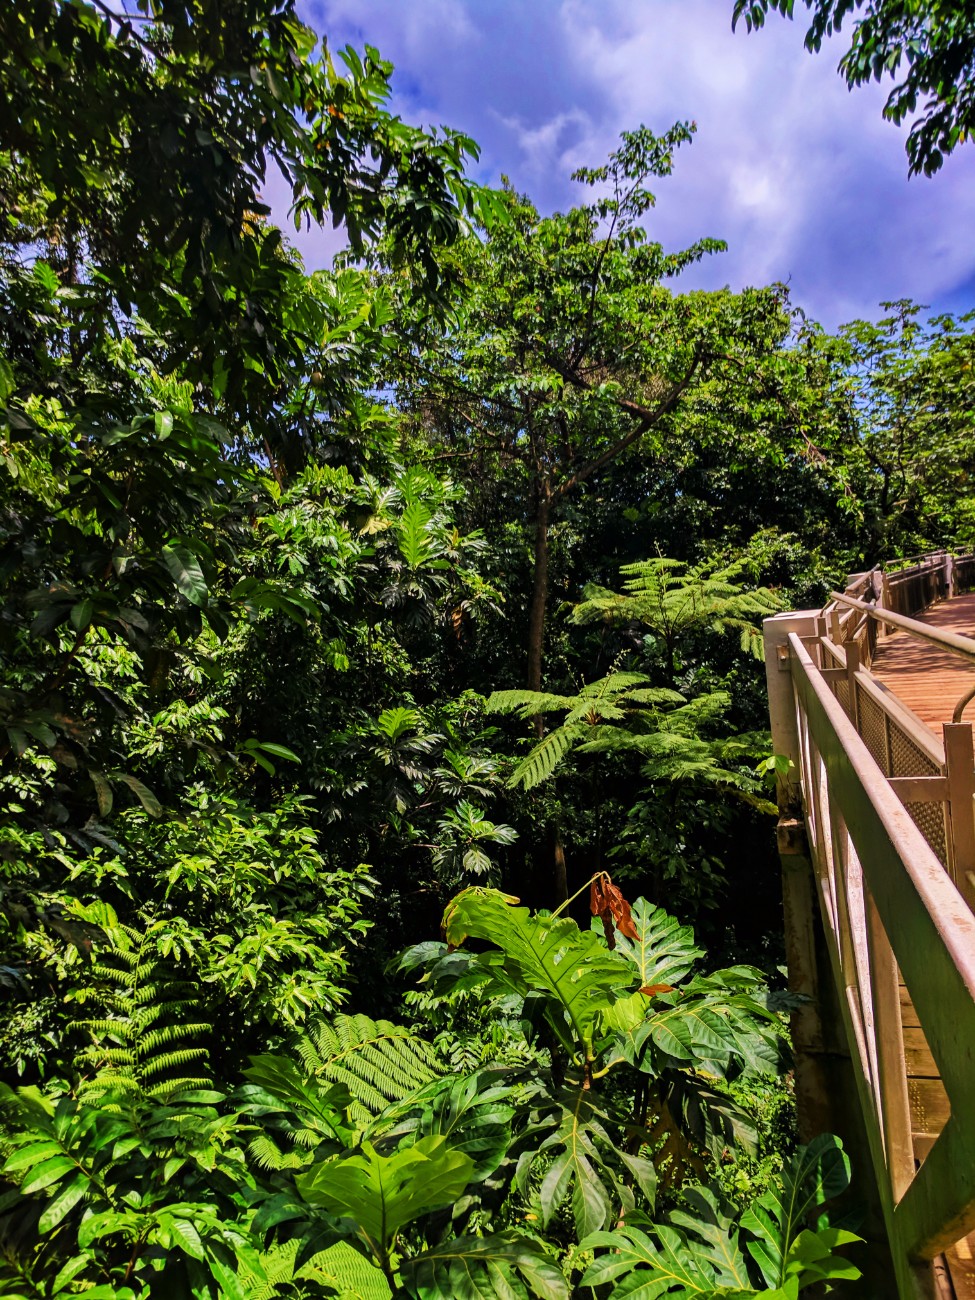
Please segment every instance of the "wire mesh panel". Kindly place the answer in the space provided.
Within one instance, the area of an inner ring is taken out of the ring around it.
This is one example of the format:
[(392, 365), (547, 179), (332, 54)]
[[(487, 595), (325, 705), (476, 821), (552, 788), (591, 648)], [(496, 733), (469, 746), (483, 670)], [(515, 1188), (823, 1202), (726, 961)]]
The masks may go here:
[(948, 866), (948, 835), (946, 825), (946, 808), (943, 802), (929, 802), (925, 803), (906, 803), (905, 807), (931, 848), (943, 865)]
[(835, 691), (836, 697), (846, 713), (848, 717), (852, 716), (851, 711), (851, 699), (849, 682), (845, 680), (838, 680), (835, 684)]
[(894, 777), (939, 775), (943, 774), (943, 766), (930, 757), (904, 730), (897, 719), (890, 718), (891, 771), (887, 774)]
[(887, 733), (887, 714), (858, 681), (856, 686), (860, 734), (875, 761), (885, 774), (889, 775), (889, 763)]

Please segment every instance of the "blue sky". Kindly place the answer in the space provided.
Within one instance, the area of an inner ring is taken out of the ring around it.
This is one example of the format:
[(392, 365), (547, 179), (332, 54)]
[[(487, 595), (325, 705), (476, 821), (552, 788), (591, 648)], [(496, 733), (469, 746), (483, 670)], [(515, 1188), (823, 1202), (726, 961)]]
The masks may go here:
[[(503, 171), (545, 211), (568, 208), (585, 192), (567, 179), (575, 167), (602, 163), (623, 130), (644, 123), (658, 132), (683, 117), (697, 121), (697, 139), (679, 153), (674, 175), (656, 185), (658, 205), (645, 224), (668, 249), (708, 236), (725, 239), (730, 248), (682, 278), (689, 288), (788, 281), (794, 301), (829, 328), (857, 316), (878, 316), (880, 300), (911, 297), (940, 311), (975, 308), (975, 146), (962, 146), (935, 178), (908, 179), (903, 130), (881, 120), (882, 86), (849, 92), (835, 70), (843, 40), (813, 56), (803, 49), (804, 25), (772, 17), (760, 33), (731, 32), (731, 0), (324, 0), (304, 0), (305, 19), (333, 45), (372, 43), (395, 64), (393, 108), (409, 122), (450, 125), (476, 138), (482, 149), (478, 178), (495, 182)], [(310, 266), (325, 265), (335, 247), (335, 234), (316, 230), (295, 237)], [(286, 202), (276, 186), (268, 194), (280, 218)]]

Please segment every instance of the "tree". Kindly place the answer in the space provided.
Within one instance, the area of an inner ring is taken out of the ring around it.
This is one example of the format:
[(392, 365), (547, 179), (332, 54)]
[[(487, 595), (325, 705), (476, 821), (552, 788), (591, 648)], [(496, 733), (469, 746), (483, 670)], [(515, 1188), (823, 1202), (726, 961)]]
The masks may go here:
[(681, 122), (659, 137), (645, 128), (626, 133), (605, 166), (578, 171), (575, 178), (600, 193), (591, 203), (542, 219), (530, 203), (507, 190), (503, 200), (510, 216), (484, 239), (468, 239), (451, 253), (460, 279), (455, 322), (444, 337), (436, 330), (400, 349), (395, 397), (415, 416), (437, 458), (461, 461), (466, 478), (489, 493), (502, 483), (506, 509), (531, 529), (533, 555), (526, 638), (526, 685), (540, 690), (549, 586), (550, 532), (556, 517), (633, 447), (660, 449), (672, 431), (675, 413), (700, 386), (719, 376), (747, 388), (775, 354), (789, 327), (781, 289), (674, 296), (663, 282), (723, 244), (707, 238), (673, 254), (650, 240), (640, 222), (655, 202), (646, 181), (670, 174), (676, 149), (691, 138), (695, 127)]
[[(855, 16), (851, 46), (842, 56), (838, 69), (851, 88), (890, 77), (896, 79), (882, 113), (896, 125), (914, 117), (906, 144), (910, 174), (934, 175), (942, 166), (947, 155), (970, 138), (975, 124), (975, 19), (968, 0), (817, 0), (802, 0), (813, 16), (804, 40), (807, 50), (820, 51), (824, 39), (840, 31), (845, 20)], [(796, 0), (735, 0), (733, 26), (744, 16), (748, 30), (761, 28), (770, 9), (792, 19)]]
[[(460, 237), (473, 203), (461, 170), (469, 142), (408, 127), (384, 109), (390, 69), (375, 53), (346, 51), (344, 74), (286, 3), (159, 0), (125, 15), (102, 3), (42, 1), (1, 14), (0, 75), (11, 110), (0, 123), (0, 284), (0, 800), (0, 959), (8, 969), (10, 1042), (25, 1016), (37, 1030), (24, 1069), (52, 1068), (71, 1047), (67, 992), (81, 985), (105, 924), (85, 909), (109, 906), (124, 924), (148, 925), (159, 951), (181, 954), (215, 995), (251, 1003), (235, 1024), (294, 1023), (309, 1001), (341, 998), (344, 939), (319, 921), (344, 915), (351, 935), (358, 915), (356, 834), (319, 854), (306, 800), (317, 772), (295, 779), (295, 761), (313, 748), (314, 720), (297, 755), (286, 732), (295, 720), (253, 696), (252, 658), (274, 644), (287, 647), (272, 663), (279, 688), (298, 642), (320, 676), (337, 676), (365, 642), (388, 652), (389, 671), (372, 669), (372, 696), (402, 685), (403, 641), (430, 643), (467, 596), (468, 546), (447, 515), (451, 485), (391, 467), (396, 433), (369, 393), (387, 305), (358, 271), (307, 276), (260, 201), (269, 168), (284, 171), (300, 217), (346, 221), (354, 247), (383, 236), (436, 300), (440, 285), (433, 245)], [(330, 730), (333, 739), (359, 717), (351, 687)], [(431, 837), (455, 798), (429, 807)], [(255, 922), (241, 935), (241, 907)]]
[(817, 450), (842, 510), (861, 536), (859, 563), (874, 564), (887, 558), (945, 545), (969, 546), (973, 533), (971, 502), (973, 365), (975, 361), (975, 315), (940, 315), (924, 320), (920, 306), (905, 300), (883, 304), (887, 314), (878, 321), (857, 320), (843, 325), (834, 337), (814, 327), (807, 330), (803, 347), (823, 355), (834, 375), (824, 397), (827, 414), (817, 435)]
[(781, 598), (766, 588), (747, 588), (740, 582), (744, 566), (739, 563), (718, 569), (706, 562), (691, 567), (668, 558), (661, 557), (623, 566), (620, 571), (625, 578), (625, 593), (620, 594), (593, 586), (586, 589), (584, 601), (573, 611), (573, 621), (582, 624), (601, 622), (610, 625), (646, 627), (652, 636), (660, 640), (670, 683), (677, 677), (677, 649), (681, 641), (701, 629), (717, 633), (738, 632), (741, 649), (759, 659), (764, 657), (761, 628), (755, 620), (767, 617), (782, 609)]

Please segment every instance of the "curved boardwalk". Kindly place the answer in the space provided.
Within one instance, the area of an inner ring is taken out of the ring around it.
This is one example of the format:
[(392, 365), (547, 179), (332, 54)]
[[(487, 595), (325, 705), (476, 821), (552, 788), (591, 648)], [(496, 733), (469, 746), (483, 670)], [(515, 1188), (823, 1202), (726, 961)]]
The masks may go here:
[[(870, 671), (942, 739), (942, 723), (951, 721), (953, 709), (962, 695), (975, 684), (975, 664), (970, 664), (958, 655), (898, 631), (879, 640)], [(913, 616), (917, 621), (975, 639), (975, 593), (969, 593), (939, 603)], [(975, 700), (966, 710), (964, 721), (975, 721)]]
[[(960, 656), (899, 631), (879, 640), (871, 668), (872, 673), (942, 740), (942, 724), (952, 720), (953, 709), (963, 694), (975, 685), (975, 666)], [(948, 1103), (934, 1062), (906, 990), (902, 987), (902, 1021), (907, 1059), (914, 1145), (918, 1159), (923, 1159), (948, 1116)], [(975, 639), (975, 592), (938, 603), (912, 616), (920, 622)], [(948, 1294), (962, 1300), (975, 1296), (975, 1239), (971, 1237), (960, 1241), (946, 1254), (952, 1289)], [(975, 721), (975, 700), (966, 708), (964, 721)]]

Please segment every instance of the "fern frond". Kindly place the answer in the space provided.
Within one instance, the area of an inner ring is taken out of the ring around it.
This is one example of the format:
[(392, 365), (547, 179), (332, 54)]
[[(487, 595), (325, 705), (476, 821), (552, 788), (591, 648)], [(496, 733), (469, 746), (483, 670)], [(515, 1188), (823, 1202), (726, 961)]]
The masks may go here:
[(527, 790), (532, 788), (548, 777), (576, 740), (587, 733), (589, 729), (585, 723), (574, 723), (564, 725), (550, 732), (536, 745), (525, 759), (516, 767), (507, 784), (511, 787), (521, 784)]
[(309, 1162), (312, 1156), (308, 1150), (283, 1152), (268, 1134), (261, 1134), (253, 1139), (248, 1145), (248, 1151), (259, 1166), (267, 1171), (275, 1172), (287, 1169), (303, 1169)]
[(181, 1093), (187, 1091), (204, 1090), (210, 1088), (212, 1084), (212, 1079), (204, 1077), (189, 1077), (185, 1078), (167, 1080), (145, 1089), (146, 1095), (157, 1100), (167, 1101), (176, 1093)]
[(628, 703), (644, 705), (656, 705), (665, 704), (682, 705), (687, 702), (685, 697), (675, 690), (667, 688), (647, 688), (628, 692), (626, 698)]
[(364, 1015), (346, 1016), (339, 1015), (330, 1022), (321, 1022), (296, 1041), (297, 1051), (307, 1070), (328, 1081), (343, 1085), (354, 1101), (349, 1111), (357, 1124), (368, 1122), (391, 1102), (401, 1100), (442, 1075), (443, 1070), (434, 1047), (406, 1028), (387, 1021), (374, 1021)]
[(146, 1063), (142, 1064), (140, 1072), (144, 1079), (150, 1079), (159, 1074), (169, 1070), (181, 1069), (192, 1062), (196, 1062), (206, 1057), (206, 1049), (199, 1047), (178, 1050), (154, 1057)]
[(649, 677), (645, 674), (637, 672), (612, 672), (606, 676), (584, 686), (579, 693), (579, 699), (600, 699), (610, 696), (614, 696), (649, 682)]
[(486, 702), (485, 708), (487, 712), (511, 713), (516, 711), (521, 717), (529, 719), (541, 713), (570, 709), (576, 702), (576, 698), (525, 689), (494, 691)]

